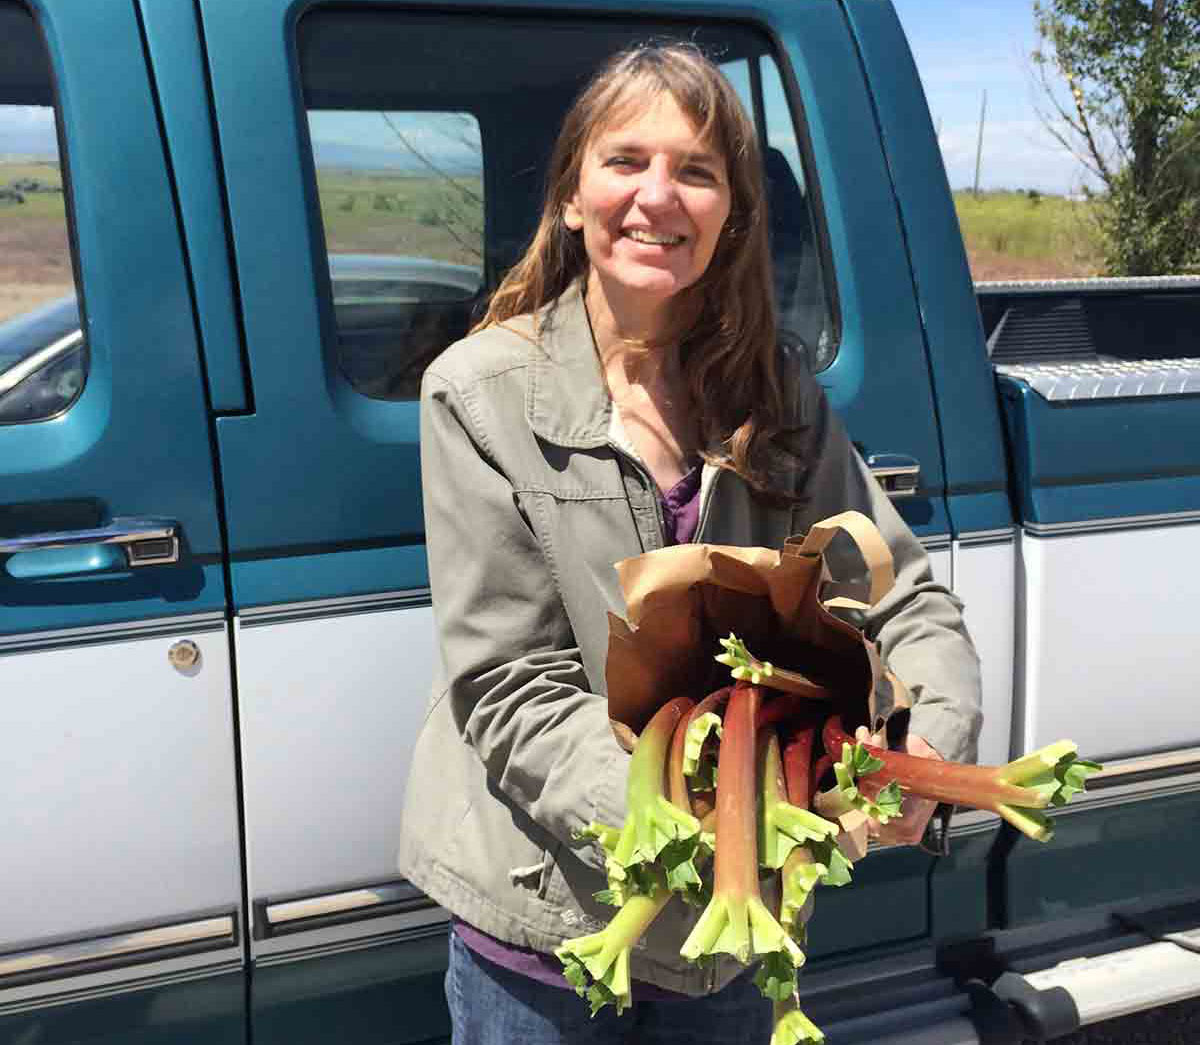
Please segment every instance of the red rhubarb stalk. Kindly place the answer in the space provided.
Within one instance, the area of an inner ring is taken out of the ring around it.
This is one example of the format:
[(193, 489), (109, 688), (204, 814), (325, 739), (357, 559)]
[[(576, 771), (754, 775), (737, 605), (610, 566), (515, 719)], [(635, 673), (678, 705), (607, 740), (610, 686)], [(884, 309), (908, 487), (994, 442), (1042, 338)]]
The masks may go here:
[(762, 901), (758, 880), (755, 722), (762, 693), (756, 686), (737, 685), (731, 695), (725, 717), (718, 763), (717, 800), (717, 836), (719, 843), (715, 856), (713, 897), (681, 949), (682, 956), (692, 961), (717, 952), (732, 954), (743, 963), (758, 955), (773, 963), (784, 962), (798, 967), (804, 956)]
[[(1100, 768), (1097, 764), (1076, 759), (1076, 745), (1064, 739), (1003, 766), (979, 766), (922, 758), (866, 744), (861, 747), (882, 764), (876, 779), (897, 782), (904, 790), (925, 798), (956, 805), (993, 811), (1035, 840), (1047, 841), (1052, 833), (1050, 821), (1038, 811), (1050, 805), (1063, 805), (1073, 793), (1083, 789), (1084, 778)], [(839, 716), (833, 716), (824, 724), (823, 737), (827, 752), (839, 752), (846, 743), (853, 748), (856, 742), (844, 729)]]

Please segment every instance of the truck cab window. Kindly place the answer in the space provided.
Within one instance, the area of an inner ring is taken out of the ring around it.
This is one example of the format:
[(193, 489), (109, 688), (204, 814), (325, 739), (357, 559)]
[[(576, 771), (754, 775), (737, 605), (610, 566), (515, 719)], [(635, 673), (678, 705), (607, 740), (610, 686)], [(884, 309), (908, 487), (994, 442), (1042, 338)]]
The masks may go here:
[(755, 121), (763, 140), (782, 334), (818, 365), (829, 365), (834, 353), (827, 285), (796, 129), (769, 40), (747, 26), (559, 18), (458, 16), (446, 14), (319, 9), (302, 18), (298, 33), (302, 83), (332, 298), (332, 346), (339, 369), (357, 391), (377, 399), (415, 399), (424, 367), (451, 342), (463, 336), (482, 312), (488, 294), (526, 246), (538, 217), (545, 166), (563, 115), (596, 66), (616, 51), (644, 39), (687, 38), (717, 56)]
[(43, 421), (63, 413), (78, 397), (85, 383), (88, 361), (73, 273), (63, 167), (61, 163), (49, 62), (43, 38), (32, 16), (16, 4), (0, 3), (0, 425)]
[(484, 221), (482, 156), (478, 121), (467, 112), (402, 112), (322, 109), (309, 111), (308, 116), (332, 291), (340, 370), (357, 391), (377, 399), (415, 399), (425, 365), (452, 341), (466, 334), (483, 281)]

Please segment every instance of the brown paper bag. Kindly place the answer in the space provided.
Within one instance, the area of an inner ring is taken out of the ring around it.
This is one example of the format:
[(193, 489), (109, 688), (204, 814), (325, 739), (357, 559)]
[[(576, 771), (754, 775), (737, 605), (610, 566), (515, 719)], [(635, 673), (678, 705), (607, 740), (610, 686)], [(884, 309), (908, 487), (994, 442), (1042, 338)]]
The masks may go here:
[[(845, 512), (815, 524), (805, 536), (789, 538), (782, 550), (694, 544), (666, 548), (615, 564), (627, 607), (627, 619), (609, 614), (610, 632), (606, 674), (611, 719), (638, 733), (658, 708), (679, 694), (698, 699), (729, 681), (729, 670), (714, 661), (721, 638), (734, 631), (757, 658), (801, 673), (833, 691), (846, 725), (869, 724), (875, 732), (896, 709), (910, 704), (902, 683), (885, 671), (875, 646), (856, 627), (832, 614), (831, 609), (865, 609), (879, 600), (895, 582), (890, 551), (872, 522), (859, 512)], [(845, 532), (860, 550), (871, 581), (866, 603), (839, 597), (822, 601), (822, 590), (831, 579), (823, 554), (837, 532)]]

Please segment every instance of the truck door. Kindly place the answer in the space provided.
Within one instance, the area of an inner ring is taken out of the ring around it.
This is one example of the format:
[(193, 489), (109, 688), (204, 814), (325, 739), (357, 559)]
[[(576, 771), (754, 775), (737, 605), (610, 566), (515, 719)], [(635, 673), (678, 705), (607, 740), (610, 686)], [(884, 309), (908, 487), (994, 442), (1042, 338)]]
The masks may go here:
[(225, 587), (203, 376), (180, 232), (135, 8), (76, 0), (49, 0), (30, 5), (0, 1), (0, 541), (0, 923), (0, 1037), (7, 1041), (113, 1041), (244, 1040), (240, 855)]

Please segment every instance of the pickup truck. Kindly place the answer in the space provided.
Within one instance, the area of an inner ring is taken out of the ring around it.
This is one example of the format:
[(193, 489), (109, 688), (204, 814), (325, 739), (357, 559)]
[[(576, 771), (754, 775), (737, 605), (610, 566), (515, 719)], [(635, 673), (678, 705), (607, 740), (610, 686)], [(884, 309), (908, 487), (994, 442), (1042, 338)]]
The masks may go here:
[(1039, 847), (986, 814), (960, 811), (947, 822), (945, 853), (882, 847), (859, 865), (853, 886), (819, 893), (802, 1002), (833, 1043), (1019, 1042), (1200, 994), (1200, 715), (1195, 708), (1200, 516), (1200, 280), (973, 287), (927, 105), (896, 14), (887, 0), (525, 0), (490, 4), (268, 0), (0, 0), (0, 162), (36, 155), (21, 128), (53, 125), (55, 195), (15, 189), (0, 200), (0, 268), (18, 285), (41, 213), (60, 207), (65, 275), (36, 319), (17, 314), (0, 332), (0, 1042), (409, 1043), (443, 1041), (446, 915), (394, 870), (409, 752), (426, 705), (435, 645), (423, 542), (415, 394), (422, 365), (463, 332), (532, 229), (546, 156), (562, 112), (592, 67), (615, 49), (647, 37), (688, 37), (716, 55), (752, 113), (764, 144), (781, 326), (804, 347), (851, 434), (965, 608), (985, 668), (983, 762), (998, 763), (1064, 735), (1108, 766)]

